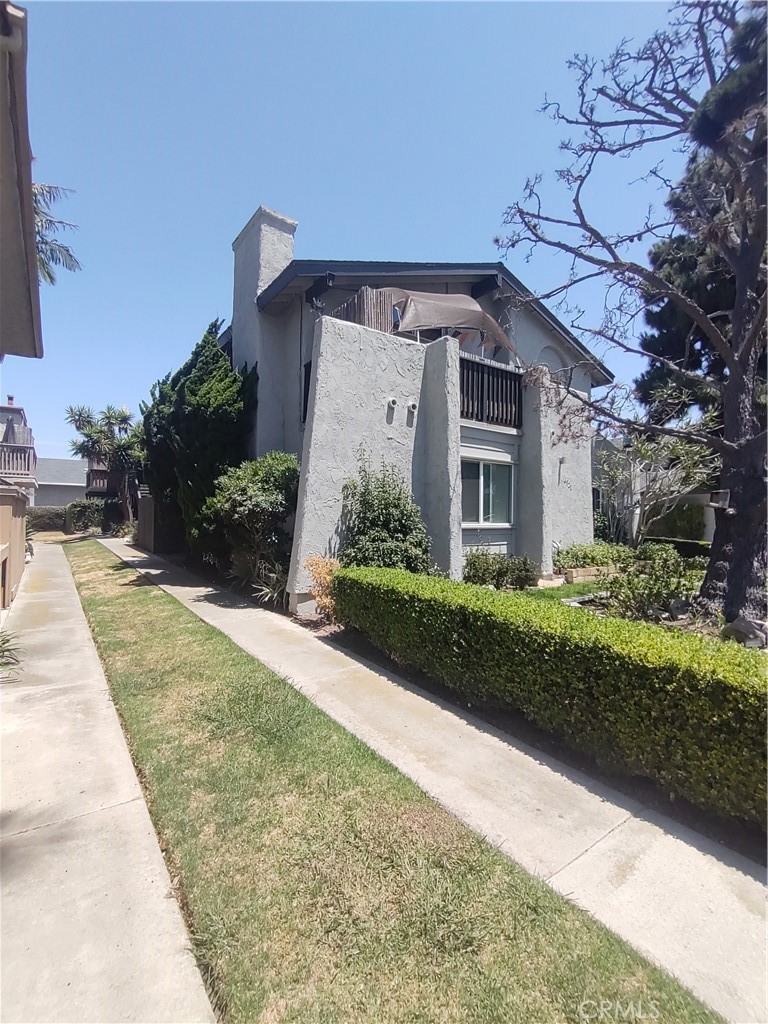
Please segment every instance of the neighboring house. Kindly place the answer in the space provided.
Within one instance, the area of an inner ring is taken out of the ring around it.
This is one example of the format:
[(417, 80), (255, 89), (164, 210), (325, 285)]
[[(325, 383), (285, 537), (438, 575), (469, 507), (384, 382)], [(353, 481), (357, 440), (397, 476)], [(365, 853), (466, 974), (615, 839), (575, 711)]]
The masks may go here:
[[(592, 442), (592, 483), (593, 509), (604, 513), (607, 518), (611, 518), (611, 505), (619, 498), (618, 516), (628, 523), (631, 517), (631, 537), (636, 531), (640, 515), (636, 509), (648, 486), (648, 476), (635, 466), (633, 471), (631, 484), (619, 495), (606, 479), (601, 460), (601, 452), (611, 453), (618, 450), (616, 441), (596, 430)], [(690, 539), (702, 540), (711, 543), (715, 527), (715, 507), (713, 503), (713, 492), (711, 487), (702, 487), (681, 495), (677, 500), (678, 506), (693, 505), (703, 507), (700, 516), (701, 528), (698, 536), (691, 536)], [(667, 533), (668, 522), (663, 519), (652, 524), (648, 536), (672, 536)], [(635, 506), (635, 511), (629, 512), (630, 506)]]
[(338, 550), (343, 483), (355, 474), (361, 448), (376, 466), (383, 461), (396, 465), (410, 483), (431, 537), (433, 560), (450, 577), (460, 578), (465, 550), (477, 546), (533, 557), (544, 575), (551, 573), (553, 546), (592, 541), (591, 440), (588, 432), (567, 438), (561, 431), (559, 413), (542, 400), (539, 386), (525, 383), (524, 369), (539, 364), (555, 374), (568, 368), (574, 388), (588, 394), (613, 376), (540, 302), (518, 306), (531, 293), (501, 264), (388, 263), (293, 259), (294, 221), (261, 206), (234, 242), (234, 295), (232, 325), (220, 338), (235, 367), (257, 367), (258, 402), (251, 454), (277, 449), (296, 452), (302, 463), (289, 583), (292, 609), (302, 611), (312, 607), (304, 561), (311, 554), (333, 554)]
[(86, 478), (88, 463), (83, 460), (72, 459), (38, 458), (37, 463), (37, 489), (34, 504), (41, 506), (63, 506), (86, 497)]
[(6, 404), (0, 404), (0, 475), (10, 484), (22, 490), (29, 504), (35, 505), (37, 461), (34, 438), (32, 431), (28, 424), (24, 408), (15, 404), (14, 395), (8, 395)]
[[(0, 0), (0, 360), (7, 355), (41, 358), (43, 354), (36, 241), (27, 104), (27, 11)], [(34, 497), (35, 450), (33, 438), (22, 409), (14, 409), (10, 396), (8, 404), (0, 407), (0, 607), (7, 608), (14, 597), (25, 567), (26, 506)]]
[(34, 212), (32, 193), (31, 156), (26, 99), (27, 25), (26, 11), (0, 0), (0, 226), (0, 347), (0, 356), (15, 355), (41, 358), (43, 354)]

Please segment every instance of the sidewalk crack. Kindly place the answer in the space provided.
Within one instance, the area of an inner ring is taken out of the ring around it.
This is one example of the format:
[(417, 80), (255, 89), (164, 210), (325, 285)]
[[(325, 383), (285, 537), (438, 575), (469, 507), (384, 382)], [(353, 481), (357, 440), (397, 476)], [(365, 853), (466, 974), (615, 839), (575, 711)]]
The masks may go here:
[(91, 810), (65, 817), (13, 832), (3, 832), (1, 839), (6, 839), (34, 832), (60, 824), (78, 819), (104, 811), (109, 810), (129, 804), (143, 799), (143, 795), (139, 794), (129, 799), (91, 809)]
[(630, 812), (625, 817), (596, 839), (584, 849), (577, 854), (570, 860), (544, 879), (549, 884), (554, 878), (579, 860), (594, 849), (598, 845), (620, 828), (629, 820), (634, 817)]

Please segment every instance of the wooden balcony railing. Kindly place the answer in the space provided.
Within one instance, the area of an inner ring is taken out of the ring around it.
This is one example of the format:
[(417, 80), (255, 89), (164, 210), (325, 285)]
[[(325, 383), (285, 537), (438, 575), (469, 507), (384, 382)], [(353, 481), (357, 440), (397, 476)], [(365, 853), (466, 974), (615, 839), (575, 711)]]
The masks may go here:
[(86, 489), (87, 492), (94, 491), (107, 491), (109, 486), (109, 471), (105, 469), (96, 468), (87, 470)]
[(522, 372), (467, 356), (463, 354), (460, 358), (460, 414), (462, 418), (495, 425), (517, 428), (522, 427)]
[(36, 453), (34, 447), (23, 445), (4, 444), (0, 443), (0, 476), (19, 478), (27, 477), (34, 478), (36, 467)]

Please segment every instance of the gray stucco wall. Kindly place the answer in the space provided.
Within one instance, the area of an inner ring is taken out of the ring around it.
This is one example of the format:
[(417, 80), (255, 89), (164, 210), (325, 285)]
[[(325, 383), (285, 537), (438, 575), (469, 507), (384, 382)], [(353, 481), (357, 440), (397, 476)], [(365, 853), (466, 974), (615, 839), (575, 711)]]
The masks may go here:
[(426, 345), (419, 414), (417, 419), (412, 481), (415, 499), (419, 504), (432, 541), (431, 560), (455, 578), (459, 578), (462, 559), (461, 532), (460, 396), (459, 389), (459, 349), (457, 340), (445, 337)]
[(293, 259), (293, 238), (297, 223), (261, 206), (233, 242), (234, 260), (234, 281), (232, 331), (232, 357), (235, 368), (258, 366), (259, 377), (256, 434), (251, 447), (251, 455), (257, 455), (273, 449), (300, 450), (286, 445), (285, 430), (286, 392), (292, 382), (286, 379), (286, 341), (291, 341), (298, 357), (298, 341), (295, 311), (284, 317), (274, 317), (258, 312), (255, 298)]
[[(576, 543), (591, 543), (593, 539), (591, 480), (591, 432), (587, 423), (579, 436), (564, 439), (561, 424), (561, 412), (542, 400), (540, 387), (527, 385), (523, 389), (523, 419), (525, 435), (520, 447), (520, 458), (517, 543), (519, 554), (526, 554), (539, 564), (542, 574), (552, 574), (554, 546), (561, 547)], [(577, 405), (577, 400), (565, 398), (566, 404)]]
[(411, 484), (434, 545), (434, 560), (455, 577), (460, 573), (460, 481), (458, 399), (458, 350), (455, 342), (447, 338), (427, 346), (324, 316), (316, 326), (308, 413), (304, 436), (298, 503), (288, 587), (294, 608), (300, 608), (311, 584), (303, 563), (312, 554), (336, 556), (339, 544), (343, 485), (356, 474), (361, 447), (375, 469), (383, 462), (395, 465)]
[(35, 506), (63, 506), (77, 500), (84, 499), (86, 495), (86, 485), (58, 485), (39, 483), (35, 494)]

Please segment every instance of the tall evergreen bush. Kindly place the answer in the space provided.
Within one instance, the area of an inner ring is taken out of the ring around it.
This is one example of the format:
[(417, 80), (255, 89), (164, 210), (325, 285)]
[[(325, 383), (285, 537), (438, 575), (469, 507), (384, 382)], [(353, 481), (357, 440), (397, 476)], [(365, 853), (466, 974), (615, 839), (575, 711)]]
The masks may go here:
[(222, 559), (227, 552), (223, 532), (210, 529), (203, 514), (204, 504), (214, 494), (216, 481), (229, 467), (238, 465), (244, 460), (255, 407), (255, 370), (241, 375), (231, 368), (229, 359), (217, 344), (222, 321), (214, 320), (185, 364), (177, 371), (157, 382), (152, 389), (152, 402), (142, 406), (146, 447), (145, 480), (157, 504), (161, 507), (160, 518), (166, 527), (183, 524), (186, 546), (196, 556)]

